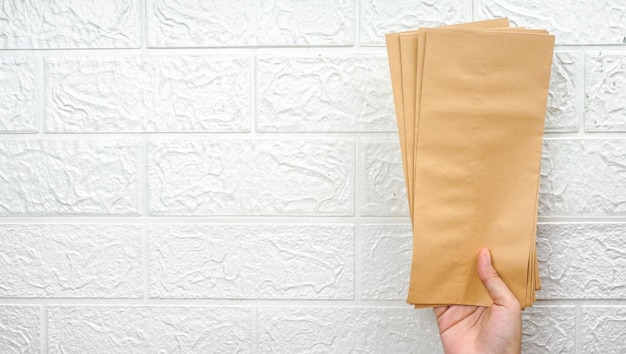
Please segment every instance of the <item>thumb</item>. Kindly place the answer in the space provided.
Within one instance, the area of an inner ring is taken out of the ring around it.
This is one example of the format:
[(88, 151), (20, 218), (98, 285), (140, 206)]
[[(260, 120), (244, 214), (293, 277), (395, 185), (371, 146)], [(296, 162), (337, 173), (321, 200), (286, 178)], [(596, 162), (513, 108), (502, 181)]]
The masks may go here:
[(483, 248), (479, 253), (477, 266), (479, 277), (483, 283), (489, 295), (496, 305), (502, 306), (511, 309), (515, 309), (519, 310), (521, 307), (517, 299), (497, 273), (492, 264), (490, 252), (488, 248)]

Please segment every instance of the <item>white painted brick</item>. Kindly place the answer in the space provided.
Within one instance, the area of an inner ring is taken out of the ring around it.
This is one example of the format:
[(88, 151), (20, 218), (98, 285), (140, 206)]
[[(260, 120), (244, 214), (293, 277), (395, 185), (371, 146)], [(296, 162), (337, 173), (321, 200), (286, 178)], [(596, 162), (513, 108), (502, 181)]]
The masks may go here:
[(580, 73), (583, 68), (582, 61), (582, 57), (579, 53), (569, 52), (556, 52), (554, 56), (548, 98), (545, 127), (546, 131), (575, 132), (579, 130), (579, 121), (581, 114), (577, 104), (581, 99), (578, 93), (580, 85)]
[(626, 352), (626, 307), (610, 307), (583, 307), (583, 322), (582, 320), (584, 346), (582, 352), (587, 353), (616, 354), (621, 354)]
[(576, 1), (564, 2), (560, 0), (477, 0), (474, 4), (474, 14), (477, 20), (498, 17), (509, 17), (513, 25), (522, 26), (532, 28), (546, 29), (555, 35), (557, 44), (613, 44), (620, 45), (624, 43), (626, 31), (626, 22), (623, 18), (626, 14), (626, 4), (620, 1), (610, 0), (586, 1)]
[(579, 216), (626, 215), (626, 190), (624, 186), (624, 175), (626, 171), (626, 139), (593, 139), (581, 140), (559, 139), (544, 139), (541, 173), (541, 180), (539, 204), (539, 213), (543, 216)]
[(398, 1), (392, 0), (363, 0), (361, 4), (362, 22), (361, 44), (368, 45), (385, 46), (385, 40), (384, 35), (388, 33), (412, 30), (422, 27), (437, 27), (443, 25), (469, 21), (469, 1), (453, 0), (433, 1), (421, 0), (417, 1), (407, 0)]
[(40, 353), (40, 340), (41, 335), (40, 324), (40, 310), (39, 306), (12, 306), (0, 305), (0, 350), (4, 353)]
[(439, 339), (437, 327), (432, 310), (416, 310), (412, 308), (368, 308), (360, 307), (332, 308), (308, 307), (306, 308), (262, 308), (258, 309), (259, 352), (266, 353), (351, 353), (355, 352), (370, 353), (443, 353)]
[(245, 0), (231, 1), (214, 0), (201, 2), (184, 0), (147, 0), (148, 45), (152, 47), (199, 47), (206, 46), (213, 47), (228, 46), (265, 45), (350, 45), (354, 43), (355, 23), (355, 7), (354, 0), (329, 0), (297, 2), (286, 0), (249, 2)]
[(117, 0), (103, 1), (97, 0), (75, 1), (41, 1), (31, 0), (23, 1), (1, 0), (0, 16), (3, 20), (0, 24), (0, 48), (7, 49), (82, 48), (136, 48), (140, 46), (141, 37), (140, 30), (140, 0)]
[(138, 190), (137, 173), (139, 148), (138, 144), (120, 141), (114, 142), (92, 142), (76, 140), (38, 141), (0, 141), (0, 215), (44, 215), (67, 214), (138, 214)]
[(0, 297), (86, 297), (90, 298), (105, 297), (139, 298), (143, 296), (141, 260), (141, 230), (139, 226), (132, 225), (36, 224), (0, 224), (0, 275)]
[(526, 308), (522, 314), (523, 335), (522, 340), (522, 352), (531, 354), (542, 353), (574, 353), (576, 345), (576, 312), (575, 307), (538, 307)]
[(371, 131), (397, 131), (387, 58), (380, 56), (345, 56), (343, 57), (299, 57), (265, 58), (259, 59), (257, 64), (258, 118), (257, 126), (259, 131), (302, 131), (306, 132)]
[(150, 212), (154, 215), (354, 215), (354, 146), (352, 140), (213, 140), (184, 142), (176, 141), (153, 142), (149, 146), (149, 168)]
[(597, 54), (590, 54), (587, 56), (585, 89), (585, 130), (590, 131), (626, 131), (626, 52), (622, 52), (617, 55), (603, 53)]
[(359, 154), (362, 169), (359, 173), (361, 180), (360, 190), (358, 194), (361, 198), (361, 214), (365, 216), (408, 216), (409, 214), (407, 194), (399, 142), (394, 140), (375, 139), (377, 140), (363, 140), (360, 145)]
[(379, 225), (365, 225), (361, 226), (362, 248), (361, 253), (362, 275), (362, 298), (368, 300), (406, 300), (408, 292), (409, 277), (411, 268), (412, 242), (411, 224), (381, 224)]
[(48, 350), (49, 354), (64, 353), (235, 353), (251, 353), (251, 308), (235, 307), (183, 307), (173, 306), (143, 307), (83, 306), (77, 307), (49, 306), (48, 322), (49, 326)]
[(540, 274), (542, 278), (542, 290), (537, 293), (538, 298), (560, 299), (579, 298), (588, 298), (621, 299), (626, 298), (626, 246), (626, 224), (540, 224), (538, 228), (538, 255), (540, 263)]
[(173, 56), (146, 58), (135, 57), (121, 58), (108, 58), (54, 59), (46, 62), (46, 130), (54, 132), (140, 132), (145, 131), (168, 132), (235, 132), (250, 131), (250, 67), (249, 58), (239, 57)]
[(36, 86), (37, 62), (33, 58), (23, 57), (14, 58), (10, 57), (0, 57), (0, 133), (23, 132), (37, 132), (36, 121), (37, 110), (36, 103)]
[(354, 231), (352, 226), (342, 225), (184, 225), (155, 225), (150, 227), (150, 293), (152, 297), (163, 298), (246, 298), (279, 299), (354, 299)]

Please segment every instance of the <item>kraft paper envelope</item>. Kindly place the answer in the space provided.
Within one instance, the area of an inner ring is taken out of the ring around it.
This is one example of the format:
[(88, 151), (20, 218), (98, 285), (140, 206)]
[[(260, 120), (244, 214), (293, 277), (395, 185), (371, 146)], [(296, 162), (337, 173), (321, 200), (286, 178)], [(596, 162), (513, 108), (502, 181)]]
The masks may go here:
[[(409, 166), (408, 171), (405, 167), (405, 179), (408, 198), (412, 201), (413, 183), (413, 173), (407, 173), (412, 170), (414, 149), (413, 145), (415, 125), (414, 122), (414, 115), (411, 111), (415, 109), (415, 85), (411, 83), (415, 83), (416, 74), (416, 69), (415, 65), (411, 64), (411, 60), (415, 61), (417, 53), (417, 42), (411, 45), (415, 45), (415, 49), (409, 48), (405, 51), (405, 57), (402, 56), (400, 50), (400, 39), (401, 35), (416, 35), (420, 33), (420, 30), (400, 33), (395, 33), (386, 35), (386, 40), (394, 99), (394, 103), (397, 119), (400, 143), (402, 149), (401, 153), (404, 166)], [(448, 27), (474, 27), (478, 28), (485, 27), (508, 27), (509, 23), (508, 19), (503, 18), (453, 25)], [(403, 75), (403, 66), (408, 64), (405, 70), (406, 71)], [(409, 208), (412, 216), (412, 206), (409, 202)], [(405, 121), (405, 106), (407, 110), (407, 118)], [(406, 82), (405, 76), (409, 81), (412, 78), (411, 82)]]
[(460, 304), (488, 306), (492, 302), (476, 273), (476, 256), (481, 247), (491, 248), (494, 266), (523, 306), (531, 305), (534, 295), (534, 264), (529, 262), (536, 225), (537, 193), (544, 122), (554, 40), (553, 36), (534, 33), (444, 29), (428, 30), (426, 37), (420, 108), (416, 143), (414, 187), (414, 253), (408, 302), (419, 304)]
[[(411, 80), (411, 75), (405, 63), (404, 56), (406, 51), (404, 49), (410, 46), (417, 46), (419, 50), (416, 62), (417, 68), (413, 71), (420, 72), (423, 70), (424, 42), (426, 30), (422, 29), (416, 34), (401, 34), (401, 54), (403, 58), (403, 72), (407, 74), (403, 76), (403, 80), (407, 77)], [(537, 261), (534, 246), (535, 242), (533, 236), (532, 247), (529, 258), (529, 267), (531, 267), (529, 274), (529, 289), (534, 289), (538, 290), (540, 287)], [(416, 88), (412, 93), (409, 86), (403, 81), (403, 95), (408, 98), (415, 97), (416, 106), (415, 109), (415, 121), (419, 121), (419, 110), (421, 90), (421, 75), (417, 75), (418, 77)], [(507, 28), (495, 28), (491, 30), (504, 31), (520, 31), (524, 28), (505, 29)], [(547, 31), (537, 30), (525, 31), (528, 33), (545, 33)], [(411, 122), (411, 112), (405, 109), (405, 115)], [(534, 302), (534, 291), (531, 295)], [(410, 161), (409, 159), (409, 170), (411, 170)], [(462, 26), (448, 26), (451, 27), (463, 27)], [(406, 41), (408, 39), (414, 40), (410, 42)], [(417, 45), (421, 41), (422, 45)], [(415, 96), (413, 92), (416, 92)], [(411, 129), (409, 126), (407, 129)]]
[[(414, 142), (416, 135), (417, 124), (413, 124), (419, 120), (419, 112), (421, 89), (421, 76), (420, 74), (423, 70), (424, 45), (426, 34), (429, 29), (425, 28), (416, 32), (404, 33), (400, 33), (400, 48), (402, 79), (402, 93), (405, 133), (404, 133), (407, 146), (407, 162), (409, 171), (408, 184), (411, 189), (409, 194), (412, 196), (413, 190), (413, 182), (414, 168), (413, 164), (414, 150)], [(494, 26), (508, 25), (508, 19), (497, 19), (458, 25), (446, 26), (441, 28), (478, 28), (502, 31), (521, 31), (525, 29), (521, 28), (503, 28)], [(546, 31), (532, 31), (537, 33)]]
[[(405, 55), (405, 48), (411, 50), (418, 50), (415, 72), (417, 77), (414, 91), (408, 91), (411, 87), (403, 84), (403, 95), (409, 99), (413, 97), (415, 102), (414, 115), (411, 117), (411, 112), (405, 109), (405, 116), (407, 121), (419, 122), (419, 112), (421, 93), (421, 74), (423, 71), (423, 62), (425, 51), (424, 43), (428, 29), (421, 29), (417, 35), (413, 34), (401, 34), (401, 57)], [(529, 286), (536, 290), (540, 290), (540, 282), (538, 270), (538, 264), (534, 247), (535, 243), (533, 237), (531, 254), (529, 260), (529, 267), (533, 267), (529, 273)], [(482, 28), (485, 30), (518, 32), (523, 31), (527, 33), (548, 34), (543, 30), (526, 30), (523, 28), (488, 28), (489, 22), (483, 22), (478, 26), (473, 26), (473, 28)], [(408, 167), (409, 169), (409, 187), (413, 191), (412, 177), (415, 173), (414, 168), (411, 164), (411, 154), (409, 153)], [(411, 78), (412, 72), (406, 68), (405, 62), (403, 59), (403, 72), (407, 74), (403, 76), (403, 81), (407, 77)], [(409, 136), (417, 136), (417, 131), (413, 134), (407, 134), (407, 145), (411, 142)], [(465, 27), (463, 24), (459, 26), (447, 26), (447, 28), (460, 28)], [(410, 125), (406, 123), (406, 130), (411, 129)], [(417, 129), (417, 123), (414, 128)], [(533, 291), (532, 296), (535, 296)]]
[[(522, 307), (530, 306), (535, 299), (535, 290), (540, 288), (535, 245), (539, 168), (541, 145), (554, 38), (541, 30), (509, 29), (506, 18), (467, 24), (386, 35), (392, 84), (406, 184), (414, 233), (413, 261), (408, 302), (420, 307), (454, 304), (489, 305), (491, 301), (476, 274), (475, 264), (477, 251), (484, 246), (491, 248), (495, 267), (517, 296)], [(526, 88), (515, 94), (513, 87)]]

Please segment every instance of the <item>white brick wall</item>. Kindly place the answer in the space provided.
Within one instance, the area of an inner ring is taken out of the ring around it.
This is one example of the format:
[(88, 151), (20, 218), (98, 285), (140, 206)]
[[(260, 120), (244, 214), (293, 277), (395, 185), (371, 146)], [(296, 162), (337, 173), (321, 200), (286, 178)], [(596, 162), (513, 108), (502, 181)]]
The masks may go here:
[(154, 353), (158, 352), (197, 353), (214, 352), (221, 353), (238, 352), (249, 352), (251, 347), (251, 323), (252, 311), (250, 307), (208, 306), (88, 306), (48, 306), (48, 353)]
[(543, 288), (536, 306), (524, 312), (524, 353), (624, 353), (626, 346), (626, 5), (621, 1), (565, 2), (557, 0), (455, 0), (191, 1), (183, 0), (0, 1), (0, 353), (306, 352), (441, 353), (432, 311), (413, 309), (405, 304), (411, 249), (411, 236), (383, 37), (386, 32), (508, 15), (516, 25), (550, 29), (557, 37), (546, 125), (539, 210), (538, 251)]
[(198, 56), (128, 57), (88, 58), (52, 58), (45, 61), (45, 123), (47, 132), (105, 133), (122, 132), (248, 132), (250, 128), (250, 66), (248, 57), (226, 56)]
[(27, 57), (3, 57), (0, 60), (0, 89), (2, 94), (0, 98), (0, 133), (36, 132), (37, 103), (35, 94), (37, 70), (36, 59)]

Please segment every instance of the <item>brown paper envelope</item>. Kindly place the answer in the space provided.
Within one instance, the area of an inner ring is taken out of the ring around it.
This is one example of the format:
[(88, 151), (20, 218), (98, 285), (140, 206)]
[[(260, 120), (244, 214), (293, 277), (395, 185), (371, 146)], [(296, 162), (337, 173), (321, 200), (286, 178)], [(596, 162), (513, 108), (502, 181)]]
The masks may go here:
[[(407, 166), (408, 160), (408, 156), (405, 123), (402, 80), (403, 74), (400, 53), (400, 36), (406, 34), (414, 34), (420, 32), (417, 30), (398, 33), (386, 34), (386, 41), (394, 101), (394, 105), (396, 114), (403, 166)], [(509, 22), (507, 18), (500, 18), (455, 25), (453, 26), (481, 27), (485, 26), (504, 27), (508, 26)], [(413, 171), (413, 168), (407, 170), (405, 167), (405, 180), (409, 201), (411, 201), (413, 188), (409, 182), (413, 177), (408, 175), (409, 171)], [(412, 217), (412, 203), (409, 202), (410, 213)], [(411, 122), (411, 136), (415, 125)], [(411, 156), (413, 153), (413, 149), (411, 149)]]
[(529, 270), (529, 245), (534, 235), (537, 191), (541, 145), (554, 38), (548, 35), (508, 32), (438, 29), (427, 32), (417, 144), (413, 229), (416, 244), (414, 251), (408, 302), (419, 304), (463, 304), (489, 306), (491, 301), (477, 275), (475, 267), (478, 250), (483, 247), (491, 248), (494, 266), (522, 304), (528, 304), (527, 287)]
[[(404, 132), (405, 130), (402, 87), (402, 69), (400, 55), (400, 34), (395, 33), (386, 35), (386, 43), (389, 65), (396, 117), (403, 166), (407, 166), (407, 158), (406, 141)], [(411, 196), (412, 190), (409, 185), (408, 170), (404, 168), (405, 185), (407, 189), (408, 201), (412, 200)], [(412, 203), (409, 202), (410, 215), (412, 216)]]
[[(529, 261), (529, 280), (527, 285), (527, 289), (539, 287), (538, 280), (539, 275), (538, 272), (538, 265), (536, 257), (535, 242), (533, 237), (532, 248), (529, 248), (530, 252)], [(416, 120), (419, 121), (419, 100), (421, 92), (421, 72), (423, 69), (423, 65), (424, 46), (422, 45), (417, 47), (421, 49), (418, 54), (418, 75), (416, 91)], [(527, 33), (547, 34), (547, 31), (543, 30), (525, 30), (527, 29), (516, 27), (518, 28), (484, 28), (480, 30), (492, 30), (500, 32), (503, 31), (509, 31), (516, 32), (523, 31)], [(423, 44), (426, 30), (423, 30), (419, 33), (423, 33), (419, 37)], [(521, 305), (532, 305), (527, 300), (526, 304)], [(534, 291), (530, 297), (528, 298), (534, 298)], [(449, 26), (450, 29), (459, 27)], [(414, 174), (414, 171), (409, 173), (409, 175)]]
[(537, 229), (536, 229), (538, 213), (537, 215), (538, 208), (539, 190), (539, 180), (538, 180), (535, 210), (535, 215), (534, 222), (535, 228), (533, 231), (532, 237), (530, 243), (531, 250), (530, 251), (529, 268), (531, 268), (531, 272), (532, 274), (529, 278), (529, 287), (533, 289), (532, 292), (532, 301), (530, 305), (536, 300), (535, 291), (540, 290), (541, 288), (537, 255), (536, 251), (536, 235)]
[[(538, 267), (534, 245), (534, 240), (533, 242), (533, 247), (531, 253), (533, 258), (528, 262), (533, 264), (534, 266), (529, 273), (531, 276), (529, 283), (533, 283), (532, 288), (539, 287)], [(406, 61), (403, 57), (402, 59), (401, 70), (403, 74), (402, 78), (410, 77), (414, 76), (409, 72), (407, 76), (407, 68), (412, 68), (406, 64), (409, 64), (413, 61), (411, 60)], [(410, 89), (410, 84), (407, 89), (406, 81), (405, 83), (403, 79), (403, 97), (412, 97), (413, 95)], [(497, 23), (500, 20), (489, 20), (487, 21), (483, 21), (484, 23), (471, 23), (470, 25), (476, 25), (476, 27), (483, 27), (485, 23)], [(411, 31), (398, 34), (402, 37), (409, 36), (412, 34), (416, 37), (416, 35), (420, 33), (420, 31)], [(410, 185), (411, 177), (408, 177), (408, 187), (409, 189), (407, 194), (410, 196), (411, 194), (412, 186)], [(407, 141), (407, 137), (411, 137), (411, 130), (410, 130), (404, 134), (404, 140)], [(527, 31), (529, 32), (538, 33), (547, 33), (546, 31), (540, 30)], [(409, 150), (407, 154), (403, 155), (403, 160), (407, 161), (406, 160), (407, 156), (411, 154), (411, 150)], [(406, 123), (410, 123), (414, 122), (414, 119), (408, 118)], [(400, 144), (404, 147), (403, 151), (406, 151), (407, 146), (404, 144)], [(500, 21), (501, 24), (508, 24), (508, 22), (501, 22), (501, 20), (507, 20), (502, 18)], [(410, 110), (409, 114), (405, 113), (405, 117), (411, 117)], [(521, 28), (510, 29), (516, 31), (522, 30)], [(412, 175), (411, 170), (409, 168), (408, 176)], [(402, 139), (401, 129), (399, 129), (399, 133)], [(405, 170), (405, 180), (407, 179), (407, 173)], [(419, 98), (419, 93), (417, 93), (415, 97)], [(413, 139), (408, 140), (409, 145)], [(408, 163), (410, 164), (412, 160), (411, 158)], [(397, 95), (393, 98), (397, 100)], [(405, 169), (407, 164), (407, 163), (404, 163)], [(463, 26), (467, 24), (462, 24), (459, 26)], [(496, 30), (504, 30), (500, 28)], [(534, 299), (534, 292), (532, 296)], [(408, 111), (409, 109), (403, 108)], [(450, 26), (452, 28), (456, 26)], [(417, 65), (411, 65), (414, 67)], [(418, 120), (418, 117), (414, 118)], [(408, 126), (407, 129), (411, 129)], [(536, 279), (536, 285), (534, 282)], [(532, 275), (534, 273), (534, 278)], [(402, 41), (404, 42), (404, 38)], [(399, 128), (401, 127), (399, 124)]]
[[(419, 34), (402, 34), (400, 37), (400, 51), (402, 70), (402, 91), (404, 107), (403, 106), (404, 118), (404, 131), (407, 155), (407, 163), (405, 166), (408, 180), (407, 184), (409, 200), (410, 205), (414, 197), (413, 190), (413, 180), (414, 176), (413, 171), (414, 162), (415, 122), (415, 91), (417, 75), (417, 38)], [(424, 29), (419, 30), (424, 32)]]
[[(408, 77), (410, 80), (408, 87), (403, 84), (403, 98), (411, 100), (406, 106), (412, 107), (412, 110), (405, 110), (404, 114), (405, 116), (406, 140), (408, 153), (407, 153), (409, 173), (409, 187), (411, 190), (410, 195), (413, 195), (414, 184), (412, 183), (415, 172), (414, 160), (415, 152), (411, 153), (411, 148), (416, 149), (415, 140), (417, 133), (421, 92), (421, 74), (423, 70), (424, 45), (426, 33), (432, 28), (423, 28), (416, 33), (405, 33), (401, 34), (401, 48), (404, 47), (415, 57), (412, 67), (408, 67), (403, 63), (404, 74), (402, 78)], [(440, 28), (477, 29), (500, 29), (504, 30), (509, 28), (509, 22), (508, 18), (495, 19), (444, 26)]]
[[(416, 34), (410, 34), (411, 38), (415, 38), (416, 42), (415, 45), (418, 51), (416, 63), (416, 84), (414, 92), (415, 107), (414, 107), (413, 121), (419, 121), (419, 114), (421, 98), (421, 93), (423, 66), (425, 52), (425, 48), (424, 44), (426, 40), (426, 34), (429, 29), (425, 29)], [(478, 27), (475, 26), (470, 28), (472, 29), (484, 31), (495, 31), (500, 32), (504, 31), (509, 32), (518, 32), (522, 31), (528, 33), (543, 33), (547, 34), (547, 32), (542, 30), (525, 30), (524, 28)], [(413, 128), (416, 131), (406, 135), (407, 144), (411, 144), (408, 138), (411, 135), (417, 138), (417, 132), (418, 124), (414, 124)], [(410, 170), (408, 173), (412, 182), (413, 178), (410, 176), (415, 174), (415, 166), (411, 166), (411, 161), (408, 161)], [(442, 28), (466, 30), (469, 28), (464, 28), (457, 26), (440, 27)], [(407, 70), (403, 67), (406, 74), (402, 76), (411, 75), (413, 71)], [(408, 123), (405, 122), (405, 129), (411, 129)], [(403, 91), (403, 96), (408, 96), (407, 90)], [(405, 111), (405, 121), (408, 121), (407, 115), (407, 111)], [(409, 151), (407, 156), (415, 155), (414, 151), (412, 155)], [(414, 185), (409, 185), (409, 187), (414, 188)], [(413, 148), (416, 149), (416, 145), (414, 144)]]
[[(402, 35), (402, 37), (417, 38), (418, 55), (417, 64), (417, 75), (415, 95), (416, 106), (415, 111), (415, 121), (419, 121), (419, 109), (421, 93), (421, 72), (423, 71), (424, 43), (427, 30), (424, 29), (417, 34), (407, 35)], [(535, 242), (533, 237), (532, 243), (531, 254), (529, 260), (529, 266), (530, 270), (529, 274), (531, 278), (527, 286), (534, 289), (540, 287), (539, 282), (538, 265), (536, 257), (536, 251), (534, 246)], [(541, 30), (526, 30), (522, 28), (482, 28), (486, 31), (492, 30), (500, 32), (503, 31), (518, 32), (523, 31), (527, 33), (547, 34), (547, 31)], [(416, 172), (413, 170), (408, 172), (409, 180), (412, 181), (411, 177)], [(410, 167), (411, 161), (409, 159), (409, 169), (414, 168), (415, 167)], [(404, 94), (407, 95), (406, 86), (404, 89)], [(410, 182), (409, 188), (414, 188)], [(449, 26), (450, 29), (459, 27)], [(407, 134), (407, 140), (409, 144), (410, 142), (408, 139), (409, 134)], [(406, 71), (409, 76), (411, 71)], [(410, 129), (407, 123), (406, 129)], [(413, 135), (417, 137), (417, 132)], [(414, 128), (418, 128), (416, 124)], [(407, 115), (405, 110), (405, 116)], [(532, 295), (534, 296), (534, 291)]]

